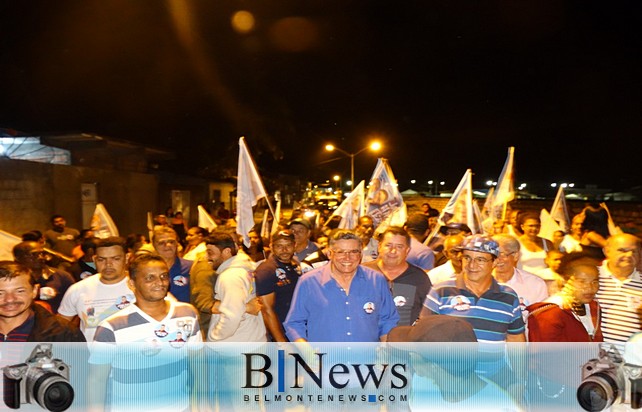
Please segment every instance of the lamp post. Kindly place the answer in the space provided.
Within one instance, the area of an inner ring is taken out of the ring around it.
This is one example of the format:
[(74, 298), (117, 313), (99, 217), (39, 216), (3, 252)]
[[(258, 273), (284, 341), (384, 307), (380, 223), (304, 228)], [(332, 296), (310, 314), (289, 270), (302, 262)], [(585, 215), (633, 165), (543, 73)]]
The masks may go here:
[(379, 151), (382, 147), (381, 143), (377, 141), (373, 141), (367, 146), (354, 153), (350, 153), (338, 147), (328, 143), (325, 147), (325, 150), (331, 152), (335, 150), (349, 157), (351, 162), (351, 191), (354, 187), (354, 158), (359, 154), (368, 149), (373, 150), (371, 151), (375, 152)]

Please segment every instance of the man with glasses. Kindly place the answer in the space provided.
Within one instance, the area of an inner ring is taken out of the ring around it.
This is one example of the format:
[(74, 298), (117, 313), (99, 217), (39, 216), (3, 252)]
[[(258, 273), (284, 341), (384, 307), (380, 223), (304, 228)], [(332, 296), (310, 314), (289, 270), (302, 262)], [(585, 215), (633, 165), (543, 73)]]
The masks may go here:
[(494, 278), (500, 283), (510, 286), (518, 295), (524, 319), (528, 318), (525, 310), (528, 305), (543, 301), (549, 297), (548, 287), (545, 281), (536, 275), (517, 268), (520, 256), (520, 242), (513, 236), (506, 234), (493, 235), (492, 239), (498, 243), (499, 247), (499, 253), (493, 273)]
[(400, 226), (390, 226), (383, 233), (378, 245), (378, 256), (377, 260), (364, 264), (364, 266), (383, 273), (387, 280), (400, 318), (398, 326), (411, 326), (418, 318), (426, 296), (431, 287), (431, 282), (426, 273), (420, 268), (407, 262), (406, 259), (410, 250), (410, 235)]
[(472, 324), (479, 341), (525, 341), (523, 321), (518, 296), (512, 288), (498, 283), (493, 277), (493, 270), (497, 264), (496, 260), (500, 253), (498, 243), (489, 237), (480, 235), (471, 235), (465, 239), (461, 247), (462, 253), (462, 273), (458, 274), (455, 279), (440, 283), (432, 288), (425, 301), (421, 317), (433, 314), (445, 314), (464, 318)]
[(46, 253), (40, 243), (32, 241), (24, 241), (14, 246), (13, 250), (14, 260), (19, 263), (27, 267), (31, 272), (39, 289), (38, 300), (46, 303), (55, 315), (58, 311), (59, 307), (64, 295), (71, 285), (75, 282), (71, 274), (59, 269), (54, 269), (47, 265)]
[(190, 303), (190, 272), (193, 262), (179, 257), (178, 252), (179, 241), (178, 236), (175, 230), (171, 228), (162, 226), (154, 227), (152, 241), (153, 245), (158, 254), (162, 257), (169, 268), (170, 280), (170, 293), (178, 300), (186, 303)]
[(420, 318), (436, 314), (442, 314), (462, 318), (472, 325), (484, 356), (478, 365), (478, 372), (508, 389), (517, 401), (522, 401), (524, 393), (525, 369), (523, 354), (520, 350), (507, 350), (511, 364), (509, 368), (505, 361), (505, 348), (498, 342), (525, 342), (525, 326), (517, 293), (508, 286), (497, 282), (492, 276), (500, 251), (499, 244), (490, 237), (481, 235), (472, 235), (467, 237), (461, 247), (462, 253), (462, 272), (453, 280), (449, 280), (433, 286), (425, 301)]
[(256, 292), (261, 301), (263, 320), (273, 342), (288, 342), (282, 324), (287, 316), (290, 306), (294, 289), (301, 275), (301, 266), (293, 259), (295, 242), (293, 234), (288, 230), (280, 230), (272, 236), (270, 245), (271, 255), (258, 266), (255, 273), (256, 285)]
[(287, 337), (293, 342), (372, 342), (385, 341), (388, 333), (400, 320), (386, 280), (382, 274), (360, 265), (362, 253), (362, 245), (360, 237), (352, 231), (340, 229), (332, 233), (329, 241), (330, 253), (330, 263), (308, 272), (302, 276), (296, 286), (290, 310), (284, 324)]

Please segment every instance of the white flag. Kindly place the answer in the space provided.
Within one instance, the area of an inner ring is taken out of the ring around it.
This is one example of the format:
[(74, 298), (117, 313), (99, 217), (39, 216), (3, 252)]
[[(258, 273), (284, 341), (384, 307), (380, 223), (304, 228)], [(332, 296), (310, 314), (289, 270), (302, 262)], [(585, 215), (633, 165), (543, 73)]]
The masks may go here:
[(358, 220), (364, 213), (364, 204), (365, 182), (362, 180), (343, 201), (333, 213), (328, 222), (332, 219), (333, 216), (339, 216), (342, 218), (337, 228), (353, 230), (357, 226)]
[(375, 224), (375, 228), (390, 216), (394, 211), (402, 206), (404, 202), (402, 197), (398, 189), (397, 182), (386, 159), (380, 158), (371, 178), (365, 202), (366, 204), (366, 215), (371, 216)]
[(375, 231), (375, 235), (382, 234), (387, 229), (391, 226), (398, 226), (403, 227), (408, 219), (407, 206), (404, 201), (401, 207), (396, 209), (377, 227)]
[(551, 210), (550, 215), (559, 225), (560, 229), (566, 233), (570, 233), (569, 215), (564, 192), (562, 185), (559, 188)]
[(153, 236), (154, 222), (152, 212), (147, 212), (147, 219), (148, 239), (151, 243)]
[(210, 232), (217, 227), (217, 225), (212, 217), (208, 213), (202, 205), (198, 205), (197, 209), (198, 211), (198, 226), (206, 229)]
[(475, 212), (473, 208), (472, 193), (472, 173), (471, 169), (467, 169), (462, 179), (447, 204), (442, 210), (437, 223), (430, 234), (423, 243), (428, 245), (438, 232), (440, 227), (444, 226), (451, 222), (456, 223), (464, 223), (470, 228), (473, 234), (479, 233), (481, 224), (476, 222)]
[(268, 198), (265, 189), (248, 150), (246, 146), (244, 137), (239, 138), (239, 149), (237, 187), (237, 214), (236, 219), (237, 223), (236, 232), (243, 237), (243, 241), (246, 247), (250, 247), (250, 242), (248, 234), (255, 224), (254, 217), (253, 208), (262, 197)]
[(119, 236), (118, 230), (112, 219), (106, 210), (106, 209), (102, 203), (98, 203), (93, 214), (90, 225), (95, 234), (95, 237), (102, 239), (113, 236)]
[(14, 246), (21, 242), (22, 240), (21, 238), (8, 232), (0, 230), (0, 260), (7, 260), (12, 261), (14, 260), (13, 251)]
[(475, 214), (473, 209), (472, 196), (472, 170), (468, 169), (457, 187), (447, 205), (443, 208), (438, 221), (444, 226), (450, 222), (465, 223), (476, 235), (475, 229), (477, 225), (475, 223)]
[(499, 177), (492, 204), (498, 217), (505, 219), (506, 204), (513, 200), (515, 196), (514, 187), (514, 168), (513, 164), (514, 154), (514, 147), (509, 147), (508, 151), (508, 155), (502, 171)]
[(540, 215), (541, 227), (538, 236), (542, 238), (547, 239), (553, 242), (554, 236), (555, 231), (563, 230), (556, 221), (549, 213), (546, 209), (542, 209)]
[(263, 220), (262, 220), (260, 236), (263, 238), (268, 239), (270, 234), (270, 229), (272, 229), (268, 227), (268, 221), (269, 211), (267, 208), (264, 212)]

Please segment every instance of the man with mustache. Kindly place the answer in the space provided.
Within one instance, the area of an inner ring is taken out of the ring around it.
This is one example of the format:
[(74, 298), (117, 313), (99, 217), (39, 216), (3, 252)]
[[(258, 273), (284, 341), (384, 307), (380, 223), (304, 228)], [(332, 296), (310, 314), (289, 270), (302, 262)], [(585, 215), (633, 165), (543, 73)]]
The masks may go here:
[(9, 261), (0, 261), (0, 340), (4, 342), (84, 342), (85, 338), (78, 328), (68, 322), (52, 314), (38, 304), (34, 304), (34, 300), (38, 293), (38, 288), (30, 271), (27, 267), (18, 263)]

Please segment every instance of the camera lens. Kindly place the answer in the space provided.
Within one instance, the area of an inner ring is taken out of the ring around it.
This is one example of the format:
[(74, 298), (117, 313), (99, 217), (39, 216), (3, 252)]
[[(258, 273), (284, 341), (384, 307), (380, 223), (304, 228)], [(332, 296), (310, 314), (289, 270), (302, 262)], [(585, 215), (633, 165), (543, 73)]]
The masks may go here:
[(67, 380), (59, 374), (49, 372), (40, 376), (34, 385), (33, 390), (33, 396), (41, 407), (53, 412), (62, 412), (69, 408), (73, 402), (74, 397), (74, 393), (73, 389)]
[(582, 382), (577, 391), (577, 399), (583, 409), (587, 411), (594, 412), (602, 411), (612, 405), (619, 396), (619, 391), (617, 382), (608, 374), (598, 373), (590, 376)]

